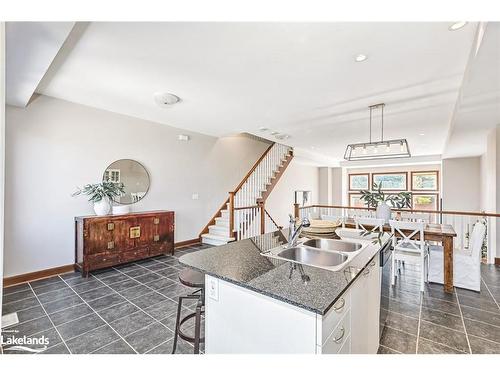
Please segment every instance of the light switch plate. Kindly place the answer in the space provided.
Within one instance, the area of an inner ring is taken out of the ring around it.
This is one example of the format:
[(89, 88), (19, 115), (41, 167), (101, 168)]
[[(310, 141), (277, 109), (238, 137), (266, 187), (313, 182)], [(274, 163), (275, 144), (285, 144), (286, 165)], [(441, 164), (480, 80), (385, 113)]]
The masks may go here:
[(194, 200), (198, 200), (199, 198), (199, 197), (198, 193), (193, 193), (192, 196), (193, 201)]
[(214, 278), (210, 278), (209, 281), (208, 290), (208, 294), (210, 298), (216, 301), (218, 301), (219, 293), (219, 286), (218, 279)]

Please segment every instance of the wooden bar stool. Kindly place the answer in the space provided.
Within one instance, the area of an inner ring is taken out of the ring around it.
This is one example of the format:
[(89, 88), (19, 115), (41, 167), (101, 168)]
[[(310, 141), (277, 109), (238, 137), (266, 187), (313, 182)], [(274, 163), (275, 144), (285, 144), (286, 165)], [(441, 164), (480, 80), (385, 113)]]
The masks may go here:
[[(184, 268), (179, 274), (179, 279), (182, 284), (186, 286), (199, 289), (188, 295), (178, 297), (178, 305), (174, 340), (172, 354), (175, 354), (178, 337), (180, 337), (184, 340), (194, 344), (194, 353), (198, 355), (200, 343), (204, 343), (204, 337), (201, 337), (201, 316), (204, 315), (205, 297), (205, 275), (198, 271), (188, 268)], [(194, 313), (191, 313), (182, 318), (181, 317), (182, 304), (184, 300), (197, 300), (196, 308)], [(195, 328), (194, 337), (186, 335), (181, 329), (182, 325), (191, 319), (195, 319)]]

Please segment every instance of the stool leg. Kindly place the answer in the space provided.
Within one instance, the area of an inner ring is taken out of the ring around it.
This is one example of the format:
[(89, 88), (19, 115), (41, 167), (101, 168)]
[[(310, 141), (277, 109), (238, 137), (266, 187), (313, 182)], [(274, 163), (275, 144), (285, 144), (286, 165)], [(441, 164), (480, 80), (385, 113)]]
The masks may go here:
[(178, 306), (176, 320), (175, 332), (173, 345), (172, 354), (175, 354), (177, 343), (178, 336), (179, 332), (180, 318), (182, 305), (183, 297), (179, 297), (178, 300)]
[(197, 305), (196, 309), (195, 322), (195, 331), (194, 350), (194, 354), (199, 354), (200, 337), (201, 323), (201, 300), (200, 300)]

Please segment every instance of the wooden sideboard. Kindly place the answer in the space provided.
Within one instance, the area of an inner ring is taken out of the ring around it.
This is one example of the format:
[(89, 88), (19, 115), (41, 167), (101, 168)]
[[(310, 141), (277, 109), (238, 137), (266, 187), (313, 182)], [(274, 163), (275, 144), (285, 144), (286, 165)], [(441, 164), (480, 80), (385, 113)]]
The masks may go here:
[(149, 211), (122, 215), (86, 216), (75, 218), (75, 267), (81, 271), (83, 277), (87, 277), (90, 271), (168, 253), (174, 255), (174, 211)]

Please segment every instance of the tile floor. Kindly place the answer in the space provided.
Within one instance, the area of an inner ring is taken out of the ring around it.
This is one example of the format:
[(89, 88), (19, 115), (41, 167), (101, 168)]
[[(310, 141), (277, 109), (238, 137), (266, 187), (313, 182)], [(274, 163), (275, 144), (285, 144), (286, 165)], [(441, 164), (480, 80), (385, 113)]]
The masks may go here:
[[(49, 339), (48, 349), (42, 353), (72, 353), (76, 354), (91, 353), (134, 353), (163, 354), (171, 353), (174, 333), (177, 308), (177, 296), (194, 291), (178, 283), (178, 273), (182, 268), (177, 259), (181, 255), (208, 247), (208, 244), (177, 250), (174, 256), (162, 256), (95, 272), (87, 279), (81, 277), (80, 273), (65, 274), (3, 289), (3, 314), (17, 312), (20, 323), (2, 331), (4, 338), (10, 335), (33, 337), (44, 336)], [(191, 344), (179, 339), (176, 353), (192, 353), (194, 348)], [(185, 313), (189, 313), (196, 302), (184, 303)], [(1, 349), (5, 353), (27, 353), (9, 350), (7, 346)], [(189, 323), (185, 330), (188, 333), (193, 330), (193, 325)]]
[[(163, 256), (96, 272), (87, 279), (82, 279), (78, 273), (66, 274), (4, 289), (4, 313), (17, 312), (21, 323), (5, 330), (2, 335), (7, 336), (11, 330), (17, 330), (16, 336), (39, 337), (43, 335), (51, 341), (45, 353), (130, 353), (171, 354), (178, 295), (188, 293), (193, 290), (180, 284), (177, 277), (181, 267), (177, 260), (180, 255), (209, 247), (205, 245), (177, 250), (175, 256)], [(408, 266), (404, 269), (395, 287), (386, 298), (390, 299), (388, 327), (382, 336), (379, 353), (500, 353), (500, 267), (482, 265), (482, 292), (478, 293), (456, 288), (454, 294), (444, 294), (441, 285), (429, 284), (422, 297), (419, 291), (417, 270)], [(178, 353), (193, 353), (193, 346), (179, 339)], [(185, 313), (192, 311), (192, 304), (186, 307)], [(7, 353), (21, 353), (17, 351), (3, 349)]]
[(437, 284), (428, 284), (424, 294), (420, 295), (417, 269), (407, 266), (402, 272), (394, 288), (386, 298), (390, 299), (388, 323), (380, 342), (379, 353), (386, 354), (411, 353), (428, 354), (493, 353), (500, 354), (500, 267), (491, 265), (481, 265), (482, 283), (480, 293), (462, 289), (456, 287), (453, 294), (445, 294), (441, 285)]

